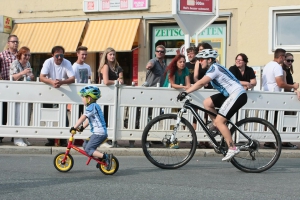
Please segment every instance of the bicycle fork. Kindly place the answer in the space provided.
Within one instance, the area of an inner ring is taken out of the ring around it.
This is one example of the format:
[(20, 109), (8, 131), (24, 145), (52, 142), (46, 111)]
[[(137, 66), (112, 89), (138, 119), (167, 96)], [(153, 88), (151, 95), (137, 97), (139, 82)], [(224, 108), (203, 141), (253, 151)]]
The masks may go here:
[(183, 107), (177, 114), (176, 126), (175, 126), (170, 139), (171, 144), (172, 142), (173, 144), (176, 139), (176, 134), (179, 127), (179, 123), (180, 124), (183, 113), (187, 112), (186, 111), (185, 107), (184, 109)]

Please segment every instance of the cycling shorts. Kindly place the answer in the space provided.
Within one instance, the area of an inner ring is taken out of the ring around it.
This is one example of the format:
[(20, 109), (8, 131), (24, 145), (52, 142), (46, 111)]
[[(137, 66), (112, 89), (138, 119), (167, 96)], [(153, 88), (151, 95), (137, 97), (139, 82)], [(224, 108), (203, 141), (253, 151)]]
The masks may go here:
[(234, 92), (227, 97), (220, 93), (213, 95), (210, 97), (215, 107), (219, 108), (218, 114), (224, 117), (229, 120), (237, 111), (247, 103), (247, 98), (248, 100), (247, 94), (244, 92), (246, 91), (237, 90), (239, 91)]

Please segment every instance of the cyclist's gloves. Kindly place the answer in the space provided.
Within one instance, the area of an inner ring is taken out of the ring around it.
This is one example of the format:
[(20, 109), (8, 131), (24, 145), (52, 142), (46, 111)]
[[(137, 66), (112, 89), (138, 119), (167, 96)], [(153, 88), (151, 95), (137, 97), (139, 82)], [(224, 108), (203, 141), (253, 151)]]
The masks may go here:
[(178, 96), (177, 97), (177, 102), (178, 100), (181, 101), (187, 96), (187, 92), (180, 92)]

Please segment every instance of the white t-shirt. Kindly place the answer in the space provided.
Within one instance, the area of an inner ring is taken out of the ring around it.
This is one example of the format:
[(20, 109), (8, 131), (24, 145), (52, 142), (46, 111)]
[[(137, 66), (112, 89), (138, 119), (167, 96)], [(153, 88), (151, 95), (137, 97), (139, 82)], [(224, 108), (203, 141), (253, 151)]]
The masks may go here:
[(267, 64), (266, 65), (263, 70), (262, 81), (262, 87), (264, 91), (277, 91), (275, 92), (281, 91), (281, 88), (279, 87), (278, 86), (275, 78), (281, 76), (283, 76), (283, 70), (281, 66), (276, 62), (274, 61), (272, 61)]
[(84, 65), (81, 65), (75, 62), (72, 67), (73, 69), (73, 71), (75, 75), (75, 77), (77, 81), (77, 83), (88, 83), (88, 79), (90, 75), (91, 77), (91, 69), (89, 65), (85, 63), (82, 64)]
[(60, 65), (56, 65), (54, 62), (54, 57), (50, 58), (45, 61), (41, 70), (41, 74), (47, 75), (48, 78), (53, 80), (57, 79), (61, 80), (63, 79), (67, 79), (75, 75), (74, 74), (72, 67), (71, 62), (65, 59), (64, 58), (62, 62)]

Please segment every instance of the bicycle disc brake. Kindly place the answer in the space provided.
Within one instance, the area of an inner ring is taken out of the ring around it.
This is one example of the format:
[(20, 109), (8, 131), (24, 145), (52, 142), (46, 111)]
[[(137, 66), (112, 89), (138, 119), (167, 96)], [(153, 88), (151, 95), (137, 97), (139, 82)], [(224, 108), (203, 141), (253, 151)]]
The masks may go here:
[(162, 138), (162, 142), (165, 147), (169, 147), (171, 143), (172, 144), (176, 144), (177, 143), (177, 139), (176, 137), (172, 143), (171, 141), (171, 137), (174, 135), (165, 135), (163, 139)]

